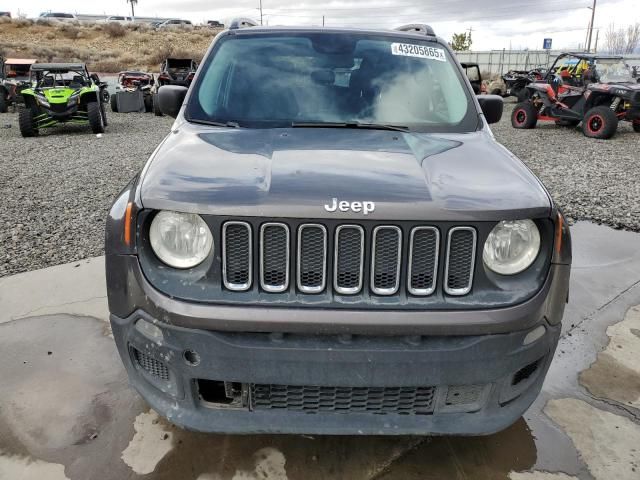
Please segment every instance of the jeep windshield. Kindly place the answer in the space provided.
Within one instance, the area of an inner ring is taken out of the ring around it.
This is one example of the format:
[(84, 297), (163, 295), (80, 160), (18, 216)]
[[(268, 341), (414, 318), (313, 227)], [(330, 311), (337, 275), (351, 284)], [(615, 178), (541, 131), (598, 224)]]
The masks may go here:
[(597, 59), (595, 62), (595, 69), (598, 82), (603, 83), (635, 83), (632, 73), (628, 66), (622, 60), (616, 59), (609, 60), (605, 59)]
[(185, 117), (193, 122), (256, 128), (294, 127), (327, 127), (404, 128), (414, 131), (463, 132), (477, 130), (478, 118), (471, 95), (455, 62), (447, 50), (435, 42), (420, 38), (380, 34), (328, 32), (236, 32), (225, 36), (219, 40), (205, 62), (188, 104)]

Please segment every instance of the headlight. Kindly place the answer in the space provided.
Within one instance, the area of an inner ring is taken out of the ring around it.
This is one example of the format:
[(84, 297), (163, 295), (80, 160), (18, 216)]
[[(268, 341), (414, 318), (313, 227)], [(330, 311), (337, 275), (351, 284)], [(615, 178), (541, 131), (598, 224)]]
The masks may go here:
[(540, 236), (538, 228), (532, 220), (502, 221), (495, 226), (486, 240), (483, 251), (483, 259), (486, 266), (496, 273), (504, 275), (512, 275), (523, 271), (533, 263), (537, 256), (540, 249)]
[(150, 230), (150, 241), (153, 250), (160, 260), (170, 266), (184, 269), (193, 267), (201, 263), (209, 254), (213, 247), (213, 237), (207, 225), (199, 215), (174, 212), (170, 211), (160, 211), (153, 219)]

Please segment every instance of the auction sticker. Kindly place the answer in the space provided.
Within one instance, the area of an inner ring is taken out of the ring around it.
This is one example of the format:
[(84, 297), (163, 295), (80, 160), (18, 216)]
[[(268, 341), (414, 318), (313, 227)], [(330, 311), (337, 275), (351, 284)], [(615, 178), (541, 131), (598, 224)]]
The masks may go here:
[(446, 62), (446, 57), (443, 49), (419, 45), (399, 43), (391, 43), (391, 51), (393, 55), (398, 55), (422, 58)]

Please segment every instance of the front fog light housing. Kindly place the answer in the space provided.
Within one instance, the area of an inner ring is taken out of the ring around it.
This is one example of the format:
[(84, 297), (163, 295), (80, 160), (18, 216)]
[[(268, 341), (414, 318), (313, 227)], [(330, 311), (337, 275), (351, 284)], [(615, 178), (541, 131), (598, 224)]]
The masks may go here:
[(160, 260), (171, 267), (183, 269), (195, 267), (207, 258), (213, 247), (213, 238), (210, 230), (205, 222), (199, 215), (167, 211), (160, 211), (152, 221), (150, 229), (150, 241), (152, 249)]
[(535, 260), (540, 250), (540, 234), (536, 225), (533, 221), (526, 219), (525, 220), (501, 221), (493, 228), (484, 245), (483, 254), (483, 260), (486, 266), (495, 273), (506, 275), (513, 275), (521, 272), (528, 268)]

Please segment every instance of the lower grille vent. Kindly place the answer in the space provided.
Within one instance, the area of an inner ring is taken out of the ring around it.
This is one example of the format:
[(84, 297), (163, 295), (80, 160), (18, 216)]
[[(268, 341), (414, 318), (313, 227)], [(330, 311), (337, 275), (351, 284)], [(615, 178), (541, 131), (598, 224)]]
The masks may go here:
[(145, 354), (134, 348), (132, 348), (135, 360), (140, 367), (151, 375), (166, 381), (170, 380), (169, 379), (169, 371), (166, 365), (162, 362), (150, 356)]
[(340, 413), (361, 412), (379, 414), (425, 415), (432, 413), (434, 407), (435, 387), (345, 387), (272, 385), (257, 384), (251, 386), (251, 394), (252, 406), (253, 410), (276, 409), (282, 409), (299, 411), (307, 413), (328, 412)]

